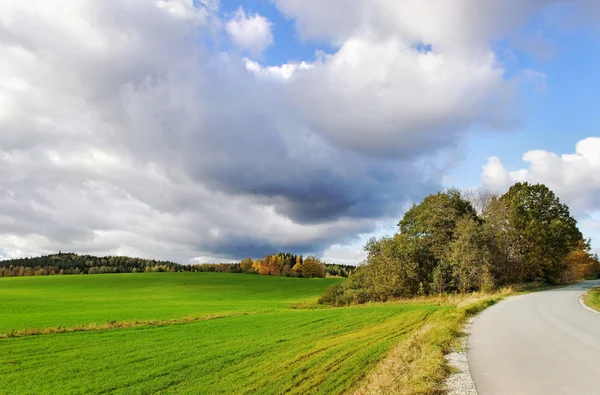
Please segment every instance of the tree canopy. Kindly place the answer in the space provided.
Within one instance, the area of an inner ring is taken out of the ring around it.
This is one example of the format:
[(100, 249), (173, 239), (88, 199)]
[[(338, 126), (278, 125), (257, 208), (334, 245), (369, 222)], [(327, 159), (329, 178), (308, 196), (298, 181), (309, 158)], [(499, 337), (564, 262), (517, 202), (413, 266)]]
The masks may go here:
[[(345, 284), (334, 287), (323, 296), (321, 302), (335, 305), (370, 301), (383, 301), (393, 298), (435, 293), (485, 291), (498, 286), (527, 282), (554, 284), (598, 275), (598, 258), (592, 254), (567, 206), (546, 186), (540, 184), (516, 183), (501, 197), (485, 191), (478, 195), (471, 193), (465, 198), (460, 191), (453, 189), (427, 196), (420, 204), (413, 205), (398, 224), (399, 232), (392, 237), (369, 240), (365, 247), (368, 254), (364, 263)], [(470, 201), (478, 203), (476, 211)]]

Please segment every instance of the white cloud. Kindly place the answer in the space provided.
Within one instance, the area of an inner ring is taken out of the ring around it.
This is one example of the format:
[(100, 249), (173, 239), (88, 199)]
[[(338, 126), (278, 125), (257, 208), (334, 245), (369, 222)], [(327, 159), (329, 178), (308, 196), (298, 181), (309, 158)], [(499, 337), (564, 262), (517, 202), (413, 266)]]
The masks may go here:
[(268, 47), (273, 44), (274, 39), (271, 31), (272, 23), (266, 18), (258, 14), (247, 14), (242, 7), (239, 7), (232, 18), (226, 23), (225, 27), (233, 43), (239, 48), (247, 51), (256, 56), (260, 55)]
[[(449, 169), (438, 164), (439, 151), (452, 150), (473, 123), (499, 128), (513, 121), (512, 104), (519, 80), (509, 82), (487, 39), (505, 34), (546, 2), (513, 3), (512, 9), (496, 2), (466, 3), (475, 9), (446, 6), (447, 2), (352, 1), (358, 8), (338, 2), (277, 0), (277, 5), (295, 20), (304, 38), (327, 37), (338, 49), (318, 55), (317, 60), (264, 66), (232, 52), (214, 52), (207, 43), (229, 33), (238, 46), (255, 57), (273, 42), (270, 22), (260, 15), (247, 15), (241, 8), (230, 22), (219, 19), (218, 1), (170, 0), (118, 0), (69, 2), (50, 0), (39, 2), (0, 2), (0, 255), (8, 256), (71, 250), (93, 253), (120, 253), (185, 261), (195, 258), (257, 256), (279, 250), (321, 254), (331, 245), (345, 245), (376, 228), (376, 222), (398, 218), (405, 202), (415, 200), (440, 187)], [(345, 259), (334, 246), (327, 254)], [(420, 44), (431, 44), (431, 51), (424, 51)]]
[(591, 137), (580, 141), (576, 144), (575, 153), (571, 154), (558, 155), (554, 153), (540, 150), (526, 152), (523, 156), (523, 160), (529, 164), (528, 168), (512, 171), (508, 171), (498, 158), (492, 157), (483, 168), (482, 175), (482, 183), (493, 190), (503, 192), (513, 183), (519, 181), (526, 181), (534, 183), (544, 183), (551, 189), (578, 214), (589, 213), (600, 210), (600, 137)]
[(321, 131), (334, 141), (351, 149), (378, 155), (417, 154), (453, 144), (459, 132), (469, 128), (474, 122), (497, 126), (511, 123), (510, 99), (514, 97), (514, 85), (504, 80), (504, 70), (498, 66), (493, 53), (487, 52), (468, 58), (435, 51), (424, 53), (412, 47), (411, 43), (397, 38), (381, 39), (369, 35), (347, 39), (336, 53), (323, 56), (308, 73), (297, 73), (296, 84), (289, 85), (289, 96), (296, 107), (305, 109), (305, 118), (311, 127)]
[(366, 258), (367, 254), (362, 247), (362, 245), (342, 245), (336, 244), (328, 247), (323, 254), (324, 261), (328, 263), (335, 263), (345, 265), (357, 265), (363, 262)]
[(271, 66), (265, 67), (256, 62), (246, 58), (245, 62), (247, 70), (252, 72), (259, 77), (272, 78), (276, 80), (285, 81), (290, 79), (299, 71), (312, 69), (315, 66), (306, 62), (284, 64), (280, 66)]
[(432, 44), (436, 51), (467, 54), (482, 51), (486, 52), (492, 39), (505, 38), (542, 8), (563, 3), (561, 0), (455, 0), (451, 1), (425, 0), (416, 1), (408, 0), (331, 0), (327, 1), (315, 0), (273, 0), (279, 8), (287, 16), (295, 19), (300, 34), (307, 39), (327, 39), (333, 43), (342, 44), (350, 38), (370, 33), (375, 34), (383, 40), (391, 37), (395, 37), (407, 42)]

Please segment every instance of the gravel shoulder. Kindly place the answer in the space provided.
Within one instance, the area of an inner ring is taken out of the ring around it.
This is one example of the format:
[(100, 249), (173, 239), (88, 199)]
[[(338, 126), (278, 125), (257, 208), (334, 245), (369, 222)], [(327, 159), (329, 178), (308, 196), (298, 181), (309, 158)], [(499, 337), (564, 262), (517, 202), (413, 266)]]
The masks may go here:
[[(463, 336), (459, 340), (453, 352), (446, 355), (446, 359), (449, 365), (456, 371), (448, 377), (445, 384), (449, 395), (477, 395), (476, 387), (473, 381), (469, 367), (467, 355), (467, 336)], [(465, 332), (468, 332), (473, 319), (470, 319), (465, 327)]]

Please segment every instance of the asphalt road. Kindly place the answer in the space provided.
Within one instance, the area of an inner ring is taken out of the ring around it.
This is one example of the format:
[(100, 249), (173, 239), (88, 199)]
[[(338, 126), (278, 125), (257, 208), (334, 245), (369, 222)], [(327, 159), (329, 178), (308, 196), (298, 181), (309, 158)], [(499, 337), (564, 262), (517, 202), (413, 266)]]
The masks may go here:
[(571, 394), (575, 395), (600, 394), (600, 314), (584, 309), (577, 300), (585, 291), (595, 286), (600, 286), (600, 279), (563, 288), (508, 298), (477, 316), (470, 327), (468, 343), (468, 361), (472, 376), (479, 395), (511, 395), (515, 394), (532, 395)]

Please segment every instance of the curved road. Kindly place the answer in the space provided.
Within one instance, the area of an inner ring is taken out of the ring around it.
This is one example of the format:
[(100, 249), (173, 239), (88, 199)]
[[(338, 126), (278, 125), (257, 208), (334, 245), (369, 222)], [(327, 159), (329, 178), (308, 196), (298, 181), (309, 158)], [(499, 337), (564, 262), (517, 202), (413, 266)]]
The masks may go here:
[(579, 297), (589, 289), (600, 285), (600, 280), (594, 280), (563, 288), (511, 297), (486, 310), (476, 317), (469, 330), (468, 349), (468, 361), (472, 376), (479, 395), (502, 395), (569, 394), (582, 395), (600, 394), (600, 314), (584, 309), (579, 302)]

